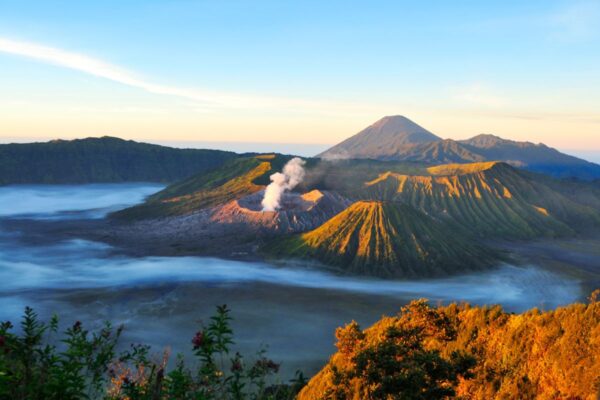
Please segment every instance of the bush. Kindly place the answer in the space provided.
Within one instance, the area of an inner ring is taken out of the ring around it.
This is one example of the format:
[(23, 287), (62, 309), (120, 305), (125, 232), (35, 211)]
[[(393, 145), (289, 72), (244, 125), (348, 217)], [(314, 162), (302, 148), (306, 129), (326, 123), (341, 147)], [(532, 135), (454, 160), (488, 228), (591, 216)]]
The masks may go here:
[(145, 345), (132, 345), (129, 350), (117, 355), (116, 349), (123, 327), (113, 328), (109, 322), (97, 332), (89, 332), (78, 320), (59, 337), (57, 317), (52, 317), (49, 323), (43, 323), (31, 308), (26, 308), (21, 323), (20, 334), (13, 333), (13, 325), (9, 322), (0, 324), (0, 399), (23, 400), (35, 399), (64, 400), (76, 399), (137, 400), (187, 399), (220, 400), (265, 399), (282, 400), (294, 398), (307, 381), (300, 372), (289, 384), (268, 385), (279, 371), (279, 365), (267, 358), (264, 351), (260, 351), (254, 362), (248, 364), (240, 353), (230, 354), (230, 349), (234, 343), (229, 309), (224, 305), (218, 307), (207, 326), (202, 326), (192, 339), (193, 353), (197, 360), (194, 369), (186, 366), (183, 356), (178, 354), (174, 369), (167, 369), (169, 354), (165, 351), (158, 361), (150, 353), (150, 347)]
[(338, 349), (329, 362), (306, 386), (297, 397), (301, 400), (376, 399), (442, 399), (453, 398), (489, 400), (494, 399), (545, 400), (556, 399), (585, 400), (600, 399), (600, 290), (590, 295), (589, 304), (577, 303), (544, 312), (534, 309), (519, 314), (507, 313), (499, 306), (476, 307), (465, 304), (433, 307), (424, 300), (413, 301), (393, 317), (385, 317), (366, 330), (361, 330), (357, 323), (353, 323), (337, 330)]

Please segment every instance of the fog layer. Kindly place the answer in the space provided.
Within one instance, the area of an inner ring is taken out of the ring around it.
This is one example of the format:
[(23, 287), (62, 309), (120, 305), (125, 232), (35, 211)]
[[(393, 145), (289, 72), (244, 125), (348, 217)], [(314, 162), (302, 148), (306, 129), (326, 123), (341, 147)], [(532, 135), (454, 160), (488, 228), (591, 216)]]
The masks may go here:
[(578, 300), (581, 296), (580, 283), (534, 265), (523, 267), (505, 265), (488, 272), (435, 280), (395, 281), (340, 276), (298, 264), (282, 267), (259, 262), (242, 262), (200, 257), (143, 257), (115, 256), (110, 246), (85, 240), (49, 241), (44, 244), (26, 244), (27, 230), (11, 231), (2, 222), (6, 218), (44, 219), (60, 225), (62, 219), (85, 218), (102, 218), (106, 213), (141, 201), (144, 197), (161, 189), (160, 185), (131, 184), (109, 185), (52, 186), (0, 186), (0, 319), (16, 319), (27, 304), (45, 313), (59, 313), (67, 320), (86, 319), (97, 322), (106, 319), (127, 324), (127, 339), (145, 341), (160, 347), (170, 344), (177, 350), (186, 351), (197, 320), (206, 317), (217, 304), (228, 303), (233, 309), (241, 348), (257, 349), (265, 341), (272, 345), (273, 357), (286, 362), (289, 369), (302, 368), (309, 372), (318, 368), (333, 349), (333, 332), (335, 327), (354, 319), (365, 324), (371, 323), (385, 313), (393, 313), (411, 299), (425, 297), (435, 301), (467, 301), (478, 304), (500, 304), (511, 311), (520, 311), (533, 307), (551, 308)]

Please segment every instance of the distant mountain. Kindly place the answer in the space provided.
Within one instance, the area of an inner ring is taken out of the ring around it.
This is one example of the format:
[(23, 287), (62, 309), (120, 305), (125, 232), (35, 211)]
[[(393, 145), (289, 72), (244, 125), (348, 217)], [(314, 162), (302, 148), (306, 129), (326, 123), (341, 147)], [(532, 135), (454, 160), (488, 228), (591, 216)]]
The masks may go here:
[(358, 158), (401, 161), (415, 161), (433, 164), (441, 164), (455, 162), (463, 163), (487, 161), (502, 161), (521, 168), (559, 178), (576, 178), (584, 180), (600, 179), (600, 165), (565, 154), (543, 144), (507, 140), (493, 135), (479, 135), (467, 140), (457, 141), (449, 139), (443, 140), (403, 116), (392, 116), (383, 118), (364, 130), (322, 153), (317, 156), (325, 159)]
[(549, 175), (560, 178), (578, 178), (586, 180), (600, 179), (600, 165), (565, 154), (543, 144), (536, 144), (529, 142), (521, 142), (503, 139), (493, 135), (483, 134), (460, 142), (466, 149), (483, 157), (487, 160), (501, 160), (528, 170)]
[(276, 243), (266, 247), (271, 254), (291, 257), (316, 259), (326, 264), (332, 265), (354, 274), (388, 277), (405, 278), (441, 275), (478, 269), (495, 264), (494, 252), (476, 244), (465, 232), (439, 220), (435, 220), (411, 206), (398, 203), (374, 201), (359, 201), (354, 204), (316, 229), (301, 235), (282, 239)]
[(43, 143), (9, 144), (0, 145), (0, 184), (50, 183), (61, 184), (107, 182), (170, 182), (180, 180), (196, 173), (209, 170), (219, 166), (238, 155), (232, 152), (194, 149), (178, 149), (157, 145), (128, 141), (113, 137), (102, 137), (66, 141), (58, 140)]
[[(485, 157), (472, 151), (465, 146), (456, 141), (449, 139), (437, 141), (420, 144), (404, 148), (403, 153), (402, 161), (414, 161), (428, 163), (444, 163), (477, 162), (486, 161)], [(398, 157), (386, 157), (385, 160), (394, 160)]]
[(381, 119), (357, 134), (353, 136), (324, 152), (318, 155), (318, 157), (325, 158), (362, 158), (385, 159), (394, 159), (395, 154), (400, 154), (412, 146), (419, 144), (441, 141), (441, 139), (432, 133), (408, 119), (402, 116), (388, 116)]

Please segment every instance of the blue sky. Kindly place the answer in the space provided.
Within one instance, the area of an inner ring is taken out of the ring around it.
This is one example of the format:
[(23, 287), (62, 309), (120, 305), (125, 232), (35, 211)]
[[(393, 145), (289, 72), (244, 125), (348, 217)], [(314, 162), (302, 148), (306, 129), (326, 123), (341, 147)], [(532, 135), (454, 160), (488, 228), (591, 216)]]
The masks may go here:
[(519, 140), (541, 141), (564, 149), (600, 150), (600, 1), (434, 1), (424, 2), (382, 1), (358, 2), (324, 1), (19, 1), (0, 1), (0, 139), (95, 136), (105, 134), (151, 141), (286, 142), (324, 145), (345, 138), (384, 115), (403, 114), (443, 137), (463, 138), (484, 132)]

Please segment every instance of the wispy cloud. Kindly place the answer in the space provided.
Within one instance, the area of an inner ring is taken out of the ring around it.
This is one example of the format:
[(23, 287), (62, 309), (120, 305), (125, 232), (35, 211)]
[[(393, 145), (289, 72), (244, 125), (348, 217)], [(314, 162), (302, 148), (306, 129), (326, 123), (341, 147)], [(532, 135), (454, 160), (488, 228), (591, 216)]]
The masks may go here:
[(453, 100), (475, 106), (492, 107), (500, 107), (506, 104), (506, 100), (497, 94), (487, 85), (480, 83), (473, 83), (462, 87), (453, 89)]
[(131, 71), (86, 55), (34, 43), (19, 41), (0, 37), (0, 53), (6, 53), (25, 57), (51, 64), (72, 69), (132, 87), (138, 88), (150, 93), (173, 96), (193, 101), (197, 106), (205, 108), (265, 108), (278, 109), (283, 108), (299, 110), (319, 110), (324, 113), (331, 112), (352, 112), (358, 109), (365, 110), (364, 106), (352, 103), (317, 101), (289, 98), (267, 97), (237, 94), (158, 84), (139, 77)]

